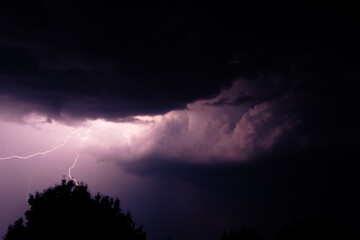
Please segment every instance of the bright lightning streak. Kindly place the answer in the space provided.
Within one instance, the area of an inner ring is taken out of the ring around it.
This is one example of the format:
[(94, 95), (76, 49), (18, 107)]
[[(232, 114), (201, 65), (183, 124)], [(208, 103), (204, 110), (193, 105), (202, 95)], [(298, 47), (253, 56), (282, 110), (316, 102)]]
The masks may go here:
[[(0, 161), (3, 161), (13, 159), (28, 159), (33, 158), (37, 156), (45, 155), (55, 151), (60, 148), (64, 146), (69, 140), (71, 138), (75, 136), (76, 138), (80, 139), (80, 141), (79, 146), (80, 146), (82, 142), (86, 141), (88, 139), (88, 135), (90, 130), (88, 129), (84, 137), (80, 134), (80, 130), (71, 131), (65, 138), (61, 143), (48, 150), (42, 152), (38, 152), (25, 156), (13, 155), (5, 157), (0, 157)], [(72, 166), (68, 169), (68, 173), (69, 179), (71, 179), (78, 187), (78, 183), (75, 178), (71, 176), (71, 171), (76, 165), (80, 155), (80, 153), (78, 153)], [(41, 164), (32, 172), (30, 176), (28, 189), (27, 196), (30, 192), (31, 188), (32, 177), (35, 172), (41, 167), (42, 163), (41, 161)], [(6, 146), (7, 153), (8, 152), (9, 154), (9, 152)]]
[[(76, 179), (71, 176), (71, 169), (73, 169), (77, 163), (78, 159), (80, 155), (80, 153), (78, 153), (76, 157), (72, 166), (68, 169), (68, 173), (69, 179), (71, 179), (76, 185), (77, 187), (78, 185), (78, 183)], [(78, 136), (81, 140), (79, 144), (79, 146), (85, 141), (88, 139), (88, 135), (90, 131), (90, 129), (88, 129), (86, 134), (85, 136), (81, 136), (79, 132), (77, 134)]]
[(74, 182), (77, 187), (78, 185), (78, 183), (76, 179), (71, 176), (71, 169), (73, 169), (77, 163), (78, 157), (79, 159), (80, 154), (78, 153), (73, 164), (68, 170), (68, 175), (70, 179)]
[(79, 137), (79, 130), (77, 130), (69, 133), (61, 144), (57, 145), (54, 147), (48, 150), (41, 152), (37, 152), (33, 154), (25, 156), (21, 156), (15, 155), (4, 157), (0, 157), (0, 161), (2, 161), (12, 159), (28, 159), (41, 155), (45, 155), (49, 153), (53, 152), (59, 148), (63, 147), (73, 135), (77, 134)]

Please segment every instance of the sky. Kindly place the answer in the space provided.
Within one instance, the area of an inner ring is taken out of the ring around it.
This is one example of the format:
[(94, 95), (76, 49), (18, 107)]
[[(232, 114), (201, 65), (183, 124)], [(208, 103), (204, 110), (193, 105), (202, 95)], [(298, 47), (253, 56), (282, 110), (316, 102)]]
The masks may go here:
[(359, 51), (357, 29), (359, 19), (355, 6), (329, 3), (205, 3), (159, 1), (133, 4), (92, 1), (37, 1), (23, 3), (0, 2), (0, 166), (0, 236), (5, 235), (8, 225), (21, 216), (27, 208), (27, 195), (55, 185), (65, 178), (87, 183), (92, 194), (99, 192), (120, 199), (123, 210), (131, 212), (136, 223), (143, 224), (149, 240), (161, 239), (170, 234), (176, 239), (220, 239), (224, 230), (239, 230), (243, 227), (253, 227), (266, 239), (276, 239), (279, 228), (308, 214), (331, 216), (347, 226), (349, 231), (355, 231), (358, 224), (358, 159), (359, 120), (358, 107)]

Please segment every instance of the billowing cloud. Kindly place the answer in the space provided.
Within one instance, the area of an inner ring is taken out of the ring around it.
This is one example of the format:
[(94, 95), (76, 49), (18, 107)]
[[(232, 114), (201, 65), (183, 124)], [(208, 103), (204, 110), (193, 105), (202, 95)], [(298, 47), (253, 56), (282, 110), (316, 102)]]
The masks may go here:
[[(128, 164), (138, 161), (144, 161), (155, 158), (170, 161), (177, 161), (191, 163), (214, 163), (247, 161), (254, 157), (270, 151), (285, 144), (299, 144), (305, 136), (296, 132), (301, 123), (301, 116), (294, 97), (291, 93), (285, 93), (278, 98), (264, 99), (262, 95), (266, 90), (258, 89), (253, 83), (246, 80), (236, 80), (230, 88), (224, 89), (214, 98), (195, 101), (187, 105), (186, 109), (180, 110), (174, 110), (162, 115), (149, 116), (143, 115), (120, 119), (116, 121), (94, 120), (85, 120), (71, 123), (72, 128), (81, 128), (86, 130), (89, 135), (88, 141), (82, 148), (99, 160), (111, 159), (121, 164)], [(35, 126), (35, 121), (38, 128), (45, 124), (49, 126), (61, 123), (52, 121), (46, 115), (42, 117), (37, 113), (28, 113), (24, 117), (20, 118), (18, 122)], [(215, 104), (224, 99), (231, 103), (240, 97), (250, 95), (249, 100), (240, 104)], [(8, 119), (6, 113), (13, 111), (19, 111), (25, 114), (28, 106), (19, 104), (20, 108), (10, 108), (2, 114), (2, 118)], [(288, 141), (291, 135), (292, 141)]]
[[(151, 116), (135, 116), (128, 121), (120, 122), (89, 121), (90, 131), (89, 150), (101, 160), (111, 160), (124, 165), (130, 165), (136, 162), (159, 160), (164, 161), (190, 163), (213, 163), (245, 161), (285, 145), (300, 144), (305, 140), (305, 134), (299, 134), (298, 130), (301, 125), (301, 117), (294, 98), (291, 94), (285, 94), (278, 99), (259, 101), (263, 96), (258, 96), (246, 86), (249, 82), (245, 80), (237, 80), (230, 89), (223, 89), (215, 98), (196, 101), (187, 105), (185, 110), (174, 110), (163, 115)], [(240, 105), (236, 104), (222, 105), (210, 104), (226, 98), (231, 102), (244, 93), (251, 95), (253, 100)]]
[[(359, 37), (355, 30), (359, 24), (357, 8), (335, 4), (287, 5), (248, 3), (221, 4), (171, 3), (158, 2), (144, 5), (116, 3), (110, 5), (99, 1), (64, 1), (0, 2), (0, 189), (7, 190), (0, 202), (0, 236), (5, 232), (11, 216), (21, 216), (26, 204), (26, 193), (42, 189), (58, 181), (78, 159), (71, 173), (77, 179), (88, 183), (92, 191), (118, 196), (141, 216), (159, 235), (149, 235), (149, 239), (161, 239), (165, 228), (178, 239), (213, 238), (224, 229), (235, 229), (244, 224), (259, 224), (275, 230), (282, 216), (291, 216), (291, 209), (305, 214), (311, 206), (328, 208), (327, 213), (338, 211), (358, 217), (354, 210), (359, 202), (355, 195), (358, 164), (359, 115), (356, 111), (359, 101), (357, 82), (359, 78)], [(23, 156), (47, 152), (62, 143), (69, 133), (73, 133), (66, 143), (50, 153), (24, 159), (8, 158), (12, 155)]]

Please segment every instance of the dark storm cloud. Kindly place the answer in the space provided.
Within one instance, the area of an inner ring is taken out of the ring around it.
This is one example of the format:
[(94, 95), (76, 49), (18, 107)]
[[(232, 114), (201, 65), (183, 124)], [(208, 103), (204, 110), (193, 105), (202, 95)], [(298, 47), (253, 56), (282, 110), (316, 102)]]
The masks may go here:
[[(224, 228), (248, 226), (279, 229), (280, 222), (288, 222), (300, 214), (317, 211), (338, 215), (350, 224), (356, 222), (359, 199), (356, 194), (358, 159), (357, 145), (360, 133), (358, 108), (359, 98), (358, 82), (360, 65), (359, 60), (358, 12), (356, 7), (327, 3), (296, 4), (292, 2), (279, 4), (222, 3), (199, 5), (194, 3), (150, 2), (146, 5), (111, 4), (98, 1), (33, 1), (22, 4), (2, 1), (0, 5), (0, 117), (21, 122), (24, 115), (36, 112), (46, 116), (45, 121), (50, 122), (54, 119), (68, 123), (78, 120), (104, 118), (125, 125), (115, 131), (111, 127), (92, 132), (101, 136), (101, 147), (89, 144), (89, 152), (95, 159), (112, 161), (129, 173), (166, 182), (173, 195), (164, 201), (167, 191), (160, 187), (146, 189), (150, 194), (154, 191), (162, 192), (163, 207), (170, 209), (176, 196), (187, 197), (188, 191), (174, 192), (172, 183), (186, 183), (196, 190), (192, 193), (199, 197), (198, 210), (190, 204), (172, 208), (174, 215), (192, 207), (198, 215), (193, 225), (205, 230), (196, 234), (202, 236), (214, 227), (221, 234)], [(135, 116), (160, 114), (160, 122), (138, 118)], [(144, 137), (136, 124), (151, 128)], [(145, 193), (138, 201), (149, 201)], [(186, 239), (194, 238), (188, 230)], [(191, 116), (195, 123), (190, 129)], [(232, 83), (236, 85), (233, 92)]]
[[(198, 137), (203, 141), (203, 150), (219, 142), (219, 136), (226, 136), (237, 127), (242, 134), (237, 134), (237, 144), (243, 143), (243, 148), (269, 145), (271, 150), (284, 145), (272, 145), (271, 139), (279, 134), (280, 144), (292, 137), (296, 140), (309, 136), (313, 143), (341, 141), (348, 144), (358, 135), (358, 117), (353, 113), (357, 106), (358, 96), (355, 86), (358, 78), (358, 38), (354, 30), (359, 20), (353, 9), (341, 6), (313, 4), (308, 6), (253, 4), (228, 5), (224, 4), (203, 6), (187, 3), (160, 3), (153, 5), (110, 5), (93, 1), (37, 1), (25, 4), (1, 3), (0, 18), (0, 105), (3, 110), (0, 114), (8, 119), (34, 112), (46, 115), (48, 120), (55, 119), (67, 122), (89, 118), (103, 118), (114, 121), (132, 122), (135, 115), (163, 114), (175, 109), (187, 110), (187, 104), (206, 99), (213, 99), (204, 103), (201, 107), (239, 107), (238, 111), (230, 111), (227, 119), (210, 119), (199, 127)], [(181, 116), (172, 123), (167, 122), (173, 128), (160, 128), (164, 134), (158, 140), (159, 147), (163, 141), (176, 143), (172, 135), (181, 137), (187, 123)], [(222, 87), (230, 87), (236, 77), (242, 77), (245, 90), (215, 98)], [(197, 138), (188, 135), (184, 142), (191, 143)], [(296, 124), (295, 131), (284, 134)], [(227, 142), (226, 147), (231, 146), (232, 142)]]
[[(190, 102), (215, 96), (222, 87), (228, 87), (237, 76), (255, 79), (270, 75), (279, 77), (281, 83), (285, 89), (288, 77), (298, 76), (343, 74), (345, 67), (348, 78), (354, 78), (354, 61), (356, 54), (352, 48), (357, 41), (350, 28), (356, 24), (355, 15), (351, 12), (333, 20), (335, 13), (348, 10), (333, 5), (289, 6), (285, 5), (241, 4), (198, 5), (193, 3), (173, 3), (159, 2), (155, 4), (141, 5), (100, 3), (93, 1), (37, 1), (25, 3), (1, 3), (0, 31), (0, 94), (18, 104), (25, 104), (28, 111), (41, 113), (63, 121), (67, 119), (100, 118), (113, 119), (145, 114), (157, 114), (183, 108)], [(212, 104), (241, 104), (251, 100), (251, 96), (244, 95), (232, 102), (221, 101)], [(320, 10), (323, 17), (317, 16)]]
[(339, 147), (331, 149), (325, 148), (314, 148), (312, 147), (299, 149), (295, 154), (292, 147), (285, 151), (275, 151), (265, 156), (258, 156), (256, 161), (231, 163), (221, 163), (209, 165), (177, 161), (162, 158), (156, 155), (150, 156), (147, 162), (140, 162), (124, 163), (124, 166), (130, 171), (137, 174), (145, 176), (150, 175), (155, 173), (156, 177), (176, 181), (187, 181), (205, 185), (208, 183), (217, 184), (219, 188), (224, 188), (236, 186), (244, 190), (251, 189), (262, 192), (267, 191), (274, 191), (278, 192), (285, 191), (315, 191), (340, 190), (345, 192), (356, 184), (356, 169), (353, 168), (359, 164), (354, 160), (358, 157), (358, 153), (354, 155), (351, 147), (337, 146)]
[[(102, 158), (113, 159), (114, 162), (123, 162), (144, 161), (145, 167), (147, 159), (155, 155), (161, 159), (172, 159), (179, 161), (200, 162), (206, 164), (211, 164), (219, 162), (235, 162), (248, 161), (259, 155), (271, 152), (275, 149), (286, 148), (290, 146), (300, 146), (306, 144), (308, 131), (303, 128), (302, 117), (302, 111), (298, 104), (296, 95), (288, 91), (278, 98), (270, 98), (264, 99), (263, 94), (274, 95), (267, 89), (262, 89), (257, 86), (257, 82), (251, 82), (247, 80), (236, 80), (230, 89), (222, 89), (219, 95), (211, 99), (201, 100), (188, 104), (186, 109), (174, 111), (153, 117), (137, 116), (138, 122), (134, 121), (128, 126), (119, 124), (118, 128), (123, 127), (124, 136), (118, 135), (116, 139), (109, 137), (108, 147), (112, 150), (101, 154)], [(225, 98), (231, 103), (238, 98), (240, 92), (243, 96), (243, 92), (253, 96), (253, 100), (240, 105), (226, 105), (208, 104), (218, 102)]]
[[(235, 163), (222, 163), (209, 165), (175, 161), (171, 159), (162, 159), (155, 155), (144, 162), (134, 162), (123, 165), (127, 171), (145, 177), (152, 177), (168, 183), (177, 182), (189, 184), (196, 189), (196, 196), (201, 199), (201, 208), (206, 209), (211, 212), (211, 216), (226, 216), (230, 224), (226, 228), (245, 226), (252, 226), (259, 230), (266, 237), (276, 236), (278, 230), (285, 222), (289, 223), (306, 214), (318, 214), (334, 217), (347, 226), (348, 229), (354, 231), (357, 227), (358, 202), (359, 198), (355, 191), (357, 183), (358, 154), (354, 154), (355, 149), (350, 147), (332, 146), (332, 148), (307, 148), (294, 150), (290, 148), (286, 151), (276, 151), (258, 158), (254, 161)], [(223, 225), (220, 220), (215, 227), (221, 233)], [(206, 215), (206, 210), (201, 214)]]
[[(134, 162), (122, 165), (128, 171), (144, 177), (151, 177), (169, 183), (177, 183), (188, 184), (194, 188), (196, 193), (191, 193), (192, 197), (196, 196), (202, 204), (197, 209), (205, 216), (211, 212), (211, 216), (218, 216), (218, 221), (215, 225), (216, 231), (221, 232), (224, 227), (228, 229), (244, 226), (251, 226), (257, 228), (267, 239), (276, 236), (278, 229), (285, 223), (291, 223), (294, 219), (309, 214), (332, 216), (347, 226), (349, 230), (356, 231), (357, 227), (358, 205), (359, 198), (356, 193), (358, 161), (358, 154), (354, 154), (354, 148), (335, 146), (331, 148), (307, 148), (294, 150), (290, 148), (286, 151), (276, 151), (248, 162), (209, 164), (197, 164), (169, 159), (162, 159), (155, 155), (144, 162)], [(226, 216), (228, 225), (220, 221), (220, 216)]]
[(250, 96), (244, 95), (243, 93), (239, 93), (239, 96), (238, 96), (232, 101), (231, 102), (228, 96), (225, 96), (219, 99), (215, 102), (211, 103), (207, 103), (208, 105), (219, 106), (230, 105), (237, 106), (252, 100), (254, 99)]
[(252, 97), (250, 96), (245, 95), (241, 95), (237, 97), (234, 101), (229, 104), (233, 105), (239, 105), (252, 100)]
[(69, 115), (74, 117), (107, 118), (127, 117), (132, 115), (164, 113), (173, 109), (182, 108), (190, 101), (216, 94), (222, 86), (227, 85), (233, 80), (230, 76), (227, 56), (217, 54), (218, 49), (211, 50), (204, 41), (208, 34), (195, 32), (202, 26), (197, 26), (195, 30), (187, 29), (194, 22), (198, 22), (193, 14), (187, 15), (186, 9), (167, 11), (160, 6), (153, 8), (148, 6), (143, 9), (132, 6), (112, 6), (91, 2), (57, 2), (47, 3), (39, 1), (31, 4), (17, 5), (4, 3), (2, 9), (0, 58), (1, 94), (20, 102), (33, 102), (34, 110), (47, 114), (51, 117), (61, 119), (62, 115)]

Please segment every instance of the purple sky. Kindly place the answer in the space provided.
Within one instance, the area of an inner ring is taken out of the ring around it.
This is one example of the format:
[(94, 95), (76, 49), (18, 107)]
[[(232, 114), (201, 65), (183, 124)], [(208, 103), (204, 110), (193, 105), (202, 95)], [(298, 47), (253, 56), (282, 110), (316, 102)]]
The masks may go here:
[[(1, 120), (1, 140), (1, 181), (5, 189), (15, 188), (19, 190), (7, 194), (4, 202), (10, 205), (11, 199), (20, 199), (20, 201), (11, 203), (15, 209), (19, 209), (18, 215), (25, 209), (27, 194), (44, 189), (51, 183), (56, 183), (64, 175), (69, 178), (69, 167), (74, 166), (71, 170), (71, 176), (80, 181), (85, 181), (93, 192), (100, 191), (110, 195), (120, 197), (124, 203), (136, 209), (131, 203), (131, 199), (138, 198), (149, 184), (153, 184), (150, 179), (137, 177), (133, 172), (147, 170), (145, 169), (134, 169), (133, 163), (151, 165), (154, 157), (176, 164), (211, 164), (249, 161), (256, 156), (270, 151), (295, 130), (300, 122), (295, 112), (287, 112), (288, 105), (285, 101), (291, 98), (286, 96), (282, 99), (261, 102), (254, 104), (256, 94), (253, 85), (245, 80), (237, 80), (230, 88), (221, 90), (216, 97), (189, 103), (185, 109), (172, 111), (161, 115), (151, 116), (137, 116), (121, 122), (111, 122), (99, 119), (80, 122), (76, 120), (76, 125), (69, 125), (55, 121), (49, 122), (40, 114), (23, 115), (17, 122), (10, 121), (8, 115)], [(193, 201), (191, 196), (194, 189), (191, 184), (179, 182), (175, 184), (179, 192), (175, 195), (190, 195), (184, 199), (177, 199), (174, 204), (187, 205), (184, 201)], [(254, 98), (240, 105), (235, 104), (239, 93), (243, 96), (250, 96)], [(6, 229), (9, 219), (5, 213), (1, 222), (2, 233)], [(293, 144), (300, 145), (305, 143), (307, 137), (301, 136)], [(187, 214), (192, 216), (198, 209), (189, 209)], [(229, 221), (225, 215), (223, 219), (215, 220), (216, 225), (221, 221)], [(73, 165), (77, 155), (80, 154), (75, 166)]]
[(359, 138), (358, 89), (356, 84), (359, 78), (359, 39), (354, 30), (359, 24), (358, 14), (351, 6), (308, 4), (255, 4), (249, 3), (206, 5), (184, 2), (178, 3), (158, 2), (153, 5), (135, 5), (108, 4), (95, 1), (35, 1), (22, 4), (0, 3), (0, 191), (0, 236), (5, 235), (8, 225), (21, 216), (27, 208), (27, 195), (59, 183), (63, 176), (72, 177), (87, 184), (92, 195), (98, 192), (120, 198), (123, 209), (131, 211), (137, 224), (143, 224), (149, 240), (161, 239), (169, 234), (178, 239), (220, 239), (223, 230), (240, 230), (242, 226), (255, 228), (267, 239), (274, 239), (281, 226), (307, 214), (325, 214), (340, 219), (350, 230), (355, 229), (358, 210), (357, 181), (358, 157), (357, 143)]
[[(2, 199), (1, 232), (5, 233), (7, 226), (24, 212), (26, 208), (27, 194), (39, 191), (58, 182), (64, 175), (69, 179), (69, 168), (73, 166), (70, 174), (78, 181), (83, 181), (88, 184), (92, 193), (98, 192), (120, 198), (124, 208), (132, 211), (137, 222), (148, 226), (149, 237), (153, 239), (160, 238), (162, 234), (177, 232), (183, 239), (197, 233), (198, 227), (190, 224), (202, 220), (204, 229), (210, 226), (214, 231), (206, 230), (212, 235), (219, 237), (223, 229), (238, 228), (240, 223), (249, 226), (262, 227), (257, 218), (264, 214), (270, 218), (277, 210), (269, 206), (260, 206), (261, 211), (249, 210), (242, 217), (246, 216), (246, 222), (231, 212), (231, 206), (239, 200), (246, 210), (252, 198), (259, 198), (257, 178), (265, 185), (260, 188), (275, 188), (265, 184), (274, 184), (265, 180), (268, 176), (282, 174), (274, 163), (275, 173), (262, 173), (260, 169), (242, 176), (242, 170), (230, 172), (228, 177), (217, 177), (227, 165), (237, 167), (244, 163), (263, 161), (258, 159), (274, 155), (279, 149), (283, 152), (295, 148), (299, 151), (309, 145), (310, 137), (302, 131), (303, 125), (300, 112), (296, 106), (297, 94), (289, 90), (279, 98), (262, 100), (261, 96), (277, 90), (262, 88), (249, 80), (236, 80), (230, 88), (224, 88), (213, 98), (199, 100), (186, 105), (186, 108), (152, 116), (141, 115), (115, 121), (109, 121), (102, 119), (65, 122), (55, 120), (49, 121), (42, 113), (20, 114), (4, 110), (2, 115), (0, 144), (1, 148), (1, 189), (9, 189)], [(234, 193), (226, 191), (227, 196), (218, 196), (222, 184), (239, 186), (246, 188)], [(207, 218), (209, 203), (220, 204), (220, 208)], [(303, 214), (302, 203), (295, 201), (287, 204), (295, 204), (297, 214)], [(239, 104), (235, 101), (245, 96), (251, 96)], [(282, 212), (283, 221), (288, 220), (286, 214)], [(270, 234), (271, 230), (264, 228), (263, 233)], [(250, 182), (231, 183), (231, 181), (254, 181)], [(208, 174), (206, 167), (214, 168)], [(155, 221), (148, 215), (158, 216)], [(282, 194), (290, 190), (285, 186)], [(189, 225), (178, 223), (183, 221), (189, 222)], [(292, 194), (284, 198), (293, 198)]]

